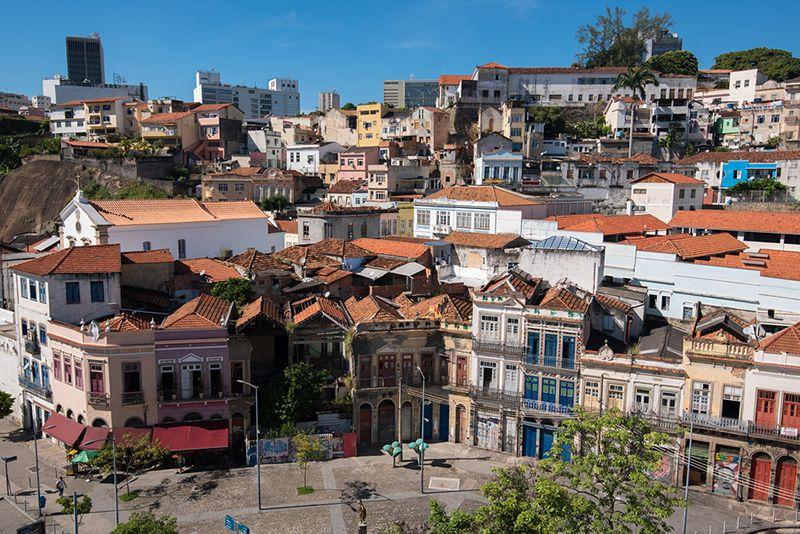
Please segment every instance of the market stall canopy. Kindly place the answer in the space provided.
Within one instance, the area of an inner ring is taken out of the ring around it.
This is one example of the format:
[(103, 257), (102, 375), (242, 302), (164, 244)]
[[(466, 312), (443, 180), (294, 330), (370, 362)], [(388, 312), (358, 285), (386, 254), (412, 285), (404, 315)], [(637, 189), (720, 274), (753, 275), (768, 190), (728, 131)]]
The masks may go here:
[(108, 427), (85, 427), (85, 431), (78, 448), (82, 450), (91, 450), (95, 451), (99, 450), (104, 446), (108, 439), (109, 431)]
[(116, 446), (129, 446), (139, 442), (141, 438), (146, 436), (149, 444), (152, 439), (152, 428), (128, 427), (113, 428), (113, 438)]
[(84, 431), (87, 427), (58, 413), (52, 413), (45, 422), (42, 427), (42, 431), (61, 442), (71, 447), (75, 447), (83, 435)]
[(85, 450), (80, 452), (72, 458), (71, 463), (75, 464), (76, 463), (89, 463), (100, 453), (97, 451), (89, 451)]
[(163, 426), (157, 426), (153, 428), (153, 441), (157, 441), (164, 447), (173, 452), (185, 452), (224, 449), (228, 448), (229, 437), (228, 420), (215, 420), (192, 423), (185, 423)]

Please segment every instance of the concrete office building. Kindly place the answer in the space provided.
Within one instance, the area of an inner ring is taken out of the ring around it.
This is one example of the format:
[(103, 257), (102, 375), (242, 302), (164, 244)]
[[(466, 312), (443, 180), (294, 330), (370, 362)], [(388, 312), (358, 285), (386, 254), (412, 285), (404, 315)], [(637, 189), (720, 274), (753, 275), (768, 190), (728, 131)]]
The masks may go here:
[(204, 104), (218, 104), (235, 103), (245, 114), (245, 118), (251, 119), (267, 116), (292, 116), (300, 114), (300, 103), (299, 86), (296, 79), (286, 78), (275, 78), (269, 81), (268, 88), (251, 87), (239, 85), (222, 84), (220, 73), (215, 71), (196, 71), (193, 99)]
[(646, 61), (652, 57), (670, 51), (682, 50), (682, 40), (677, 33), (673, 33), (663, 28), (656, 36), (644, 40), (645, 50), (643, 56), (643, 61)]
[(438, 84), (437, 80), (410, 80), (384, 80), (384, 104), (399, 108), (411, 109), (423, 106), (435, 106), (438, 93)]
[(7, 108), (15, 111), (19, 111), (21, 107), (30, 106), (31, 102), (30, 98), (22, 94), (0, 92), (0, 107)]
[(78, 100), (87, 100), (100, 98), (131, 97), (144, 101), (148, 100), (148, 90), (146, 85), (142, 84), (83, 84), (64, 78), (60, 75), (56, 75), (52, 78), (47, 78), (42, 81), (42, 96), (50, 99), (51, 105), (56, 105)]
[(88, 37), (66, 36), (67, 75), (70, 80), (81, 83), (86, 82), (93, 84), (105, 84), (104, 57), (102, 43), (99, 34), (94, 33)]
[(318, 103), (317, 110), (326, 113), (332, 109), (340, 109), (340, 95), (336, 92), (320, 92), (318, 98)]

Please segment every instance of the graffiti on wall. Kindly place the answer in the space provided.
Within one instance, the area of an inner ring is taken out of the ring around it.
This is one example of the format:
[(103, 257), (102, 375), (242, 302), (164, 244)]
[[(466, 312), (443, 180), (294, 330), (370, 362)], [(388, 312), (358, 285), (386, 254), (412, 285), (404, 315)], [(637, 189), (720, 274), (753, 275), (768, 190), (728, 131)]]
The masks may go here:
[(715, 456), (715, 473), (712, 491), (717, 494), (733, 497), (737, 497), (737, 490), (740, 465), (740, 456), (733, 454), (723, 453), (717, 452)]

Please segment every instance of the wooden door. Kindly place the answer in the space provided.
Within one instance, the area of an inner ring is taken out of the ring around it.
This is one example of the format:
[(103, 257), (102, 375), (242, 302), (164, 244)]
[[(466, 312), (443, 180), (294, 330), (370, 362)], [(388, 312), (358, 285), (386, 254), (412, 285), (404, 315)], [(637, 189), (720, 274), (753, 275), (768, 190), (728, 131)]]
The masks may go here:
[(795, 501), (796, 484), (798, 469), (797, 462), (791, 458), (784, 458), (779, 461), (776, 470), (776, 476), (775, 485), (776, 491), (775, 500), (775, 504), (782, 506), (793, 506)]
[(774, 427), (776, 423), (776, 392), (763, 390), (758, 390), (757, 395), (757, 402), (755, 419), (755, 423), (760, 426), (767, 427)]
[(751, 481), (749, 496), (750, 500), (765, 501), (768, 499), (769, 492), (771, 469), (771, 461), (769, 457), (765, 456), (759, 456), (752, 460), (750, 481)]
[(782, 411), (781, 426), (800, 429), (800, 395), (796, 394), (787, 394), (784, 394), (784, 396)]
[(372, 409), (370, 405), (364, 403), (359, 410), (359, 443), (364, 444), (372, 443)]

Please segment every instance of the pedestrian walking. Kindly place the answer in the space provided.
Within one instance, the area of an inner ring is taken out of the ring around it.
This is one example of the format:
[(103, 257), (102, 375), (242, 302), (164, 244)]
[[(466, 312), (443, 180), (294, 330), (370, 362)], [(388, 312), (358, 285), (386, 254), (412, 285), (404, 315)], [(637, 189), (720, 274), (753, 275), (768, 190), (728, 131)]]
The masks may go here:
[(65, 489), (66, 489), (66, 484), (64, 481), (62, 476), (59, 476), (55, 486), (59, 494), (59, 498), (63, 497)]

